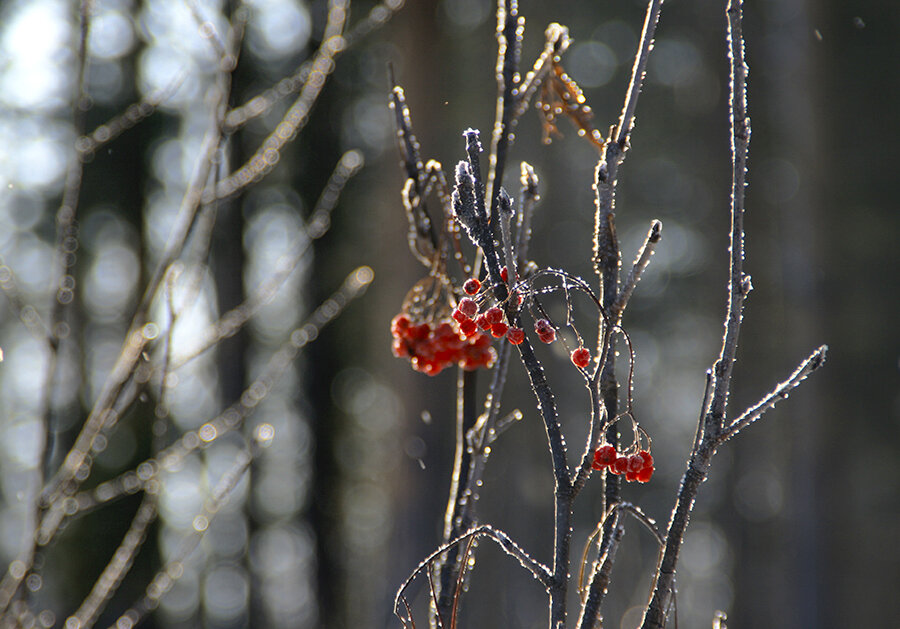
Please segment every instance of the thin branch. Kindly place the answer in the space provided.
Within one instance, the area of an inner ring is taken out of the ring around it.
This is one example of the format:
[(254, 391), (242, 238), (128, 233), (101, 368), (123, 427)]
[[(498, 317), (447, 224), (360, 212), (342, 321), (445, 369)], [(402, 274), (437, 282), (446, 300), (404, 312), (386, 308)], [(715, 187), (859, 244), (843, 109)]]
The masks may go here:
[(600, 608), (607, 592), (610, 581), (612, 568), (618, 548), (625, 531), (624, 525), (620, 521), (620, 511), (615, 504), (611, 509), (610, 514), (600, 526), (600, 530), (608, 530), (612, 532), (608, 535), (604, 534), (600, 546), (599, 555), (594, 564), (588, 587), (588, 593), (583, 603), (577, 625), (578, 629), (592, 629), (600, 623)]
[(621, 287), (618, 295), (610, 313), (613, 320), (617, 323), (621, 322), (621, 317), (634, 290), (655, 251), (656, 246), (661, 238), (662, 223), (658, 220), (654, 220), (628, 275), (624, 283)]
[(643, 26), (639, 47), (635, 59), (626, 98), (613, 141), (623, 150), (627, 145), (633, 126), (637, 102), (642, 86), (651, 49), (652, 50), (655, 33), (663, 0), (651, 0), (648, 6)]
[(525, 113), (532, 99), (553, 67), (553, 60), (559, 58), (568, 48), (571, 43), (568, 28), (557, 23), (551, 23), (545, 30), (545, 45), (542, 52), (535, 62), (516, 92), (517, 107), (514, 112), (513, 121)]
[(461, 566), (454, 593), (450, 625), (451, 629), (456, 629), (457, 623), (457, 614), (459, 601), (466, 569), (468, 565), (468, 558), (472, 551), (475, 538), (471, 537), (467, 543), (462, 559)]
[(145, 346), (149, 339), (145, 335), (144, 326), (149, 309), (169, 266), (182, 252), (200, 207), (200, 194), (206, 183), (221, 137), (217, 122), (213, 119), (202, 144), (199, 161), (184, 197), (165, 251), (154, 272), (135, 311), (132, 321), (120, 354), (74, 444), (54, 478), (49, 481), (41, 496), (41, 504), (48, 505), (54, 502), (62, 495), (68, 495), (80, 484), (75, 477), (82, 465), (88, 464), (88, 453), (92, 451), (95, 438), (105, 428), (110, 428), (119, 420), (111, 411), (120, 393), (131, 376)]
[[(307, 82), (314, 65), (314, 59), (307, 59), (290, 75), (282, 79), (273, 87), (252, 98), (244, 104), (229, 110), (225, 120), (226, 130), (230, 135), (252, 120), (269, 112), (273, 106), (288, 96), (299, 91)], [(348, 49), (371, 32), (384, 25), (404, 4), (404, 0), (385, 0), (372, 8), (367, 15), (342, 36), (341, 52)]]
[(519, 211), (517, 216), (516, 239), (515, 251), (518, 257), (517, 266), (524, 270), (528, 260), (527, 256), (531, 235), (531, 222), (535, 206), (540, 199), (539, 190), (539, 179), (531, 165), (524, 161), (520, 163), (521, 174), (520, 178), (521, 188), (519, 199)]
[(232, 466), (224, 473), (206, 502), (202, 511), (193, 518), (193, 531), (184, 538), (171, 559), (158, 571), (145, 590), (144, 596), (123, 613), (108, 629), (118, 629), (124, 626), (133, 627), (151, 611), (157, 607), (162, 597), (184, 573), (184, 562), (202, 539), (214, 518), (251, 465), (260, 446), (266, 446), (271, 440), (272, 435), (270, 424), (264, 436), (259, 430), (253, 440), (251, 448), (238, 453)]
[[(217, 439), (241, 426), (271, 389), (277, 380), (302, 349), (318, 338), (321, 329), (342, 313), (349, 303), (362, 295), (373, 279), (373, 271), (368, 267), (360, 267), (348, 275), (339, 289), (319, 305), (303, 324), (292, 331), (287, 341), (273, 354), (260, 374), (244, 391), (238, 401), (196, 430), (187, 432), (176, 442), (164, 450), (154, 459), (150, 459), (137, 466), (136, 471), (130, 471), (97, 487), (92, 500), (91, 494), (82, 494), (77, 504), (91, 509), (103, 502), (137, 491), (142, 485), (154, 479), (161, 469), (170, 469), (177, 466), (188, 454), (208, 446)], [(61, 500), (50, 502), (37, 535), (38, 543), (43, 545), (50, 541), (64, 519), (73, 516), (66, 509), (74, 503)]]
[(224, 314), (201, 334), (201, 340), (190, 355), (180, 357), (172, 366), (176, 369), (201, 355), (218, 344), (222, 340), (233, 336), (266, 304), (270, 302), (294, 270), (315, 240), (320, 238), (328, 232), (331, 222), (331, 214), (336, 206), (341, 192), (349, 179), (359, 172), (363, 164), (362, 156), (358, 151), (350, 150), (343, 155), (334, 170), (306, 224), (302, 237), (295, 240), (287, 252), (276, 261), (273, 275), (261, 283), (253, 294), (243, 302)]
[(747, 113), (746, 80), (748, 71), (744, 57), (744, 46), (741, 27), (741, 0), (729, 0), (726, 13), (728, 18), (727, 41), (731, 72), (730, 77), (730, 100), (732, 175), (731, 200), (730, 264), (728, 291), (728, 303), (722, 347), (719, 358), (714, 367), (715, 386), (707, 419), (708, 430), (723, 431), (730, 382), (736, 355), (744, 300), (750, 289), (749, 277), (743, 274), (744, 246), (744, 208), (747, 155), (750, 137), (750, 121)]
[(740, 328), (743, 302), (750, 289), (749, 279), (743, 275), (743, 225), (746, 161), (750, 130), (746, 110), (746, 69), (742, 36), (740, 0), (729, 0), (726, 6), (728, 51), (731, 70), (730, 93), (732, 172), (730, 254), (730, 277), (728, 287), (728, 303), (722, 349), (713, 369), (713, 386), (708, 409), (702, 419), (699, 441), (693, 450), (683, 477), (667, 532), (665, 548), (659, 562), (653, 591), (642, 622), (642, 629), (661, 629), (665, 624), (674, 595), (676, 566), (684, 535), (699, 487), (706, 477), (717, 446), (723, 441), (725, 412)]
[(280, 151), (307, 124), (311, 111), (335, 66), (335, 58), (344, 49), (345, 43), (340, 34), (343, 29), (347, 15), (347, 0), (330, 0), (324, 39), (313, 58), (311, 70), (297, 98), (274, 129), (250, 158), (229, 176), (218, 183), (214, 189), (206, 189), (203, 194), (203, 202), (208, 204), (213, 198), (223, 199), (236, 195), (250, 184), (260, 180), (271, 171), (280, 159)]
[(796, 370), (784, 381), (777, 385), (775, 389), (753, 406), (749, 408), (727, 426), (721, 438), (723, 442), (735, 436), (742, 430), (757, 420), (767, 411), (772, 408), (780, 401), (787, 398), (792, 390), (816, 370), (824, 364), (828, 347), (824, 345), (818, 348), (798, 366)]
[(498, 50), (496, 68), (496, 77), (498, 88), (494, 126), (491, 141), (487, 186), (487, 196), (489, 205), (488, 216), (493, 217), (497, 207), (497, 193), (502, 185), (507, 150), (513, 139), (514, 114), (516, 107), (516, 82), (521, 53), (521, 47), (524, 31), (524, 19), (518, 15), (517, 0), (498, 0), (496, 37), (498, 41)]
[[(610, 580), (612, 566), (619, 543), (624, 533), (624, 525), (619, 520), (621, 512), (632, 516), (639, 522), (654, 536), (661, 551), (665, 541), (656, 527), (655, 522), (633, 503), (620, 502), (612, 506), (593, 534), (589, 537), (582, 562), (582, 571), (587, 558), (590, 545), (600, 532), (607, 529), (613, 531), (610, 535), (604, 536), (598, 545), (599, 553), (592, 572), (587, 595), (584, 599), (577, 627), (581, 629), (591, 629), (600, 621), (600, 608), (605, 597)], [(582, 580), (579, 576), (579, 586)]]
[(394, 612), (397, 613), (397, 605), (403, 597), (403, 594), (419, 574), (426, 570), (437, 558), (452, 547), (473, 537), (485, 537), (493, 541), (508, 555), (516, 559), (532, 576), (536, 580), (545, 587), (550, 587), (553, 578), (548, 568), (533, 558), (514, 542), (506, 533), (489, 525), (482, 525), (463, 534), (438, 548), (423, 559), (399, 588), (395, 598)]

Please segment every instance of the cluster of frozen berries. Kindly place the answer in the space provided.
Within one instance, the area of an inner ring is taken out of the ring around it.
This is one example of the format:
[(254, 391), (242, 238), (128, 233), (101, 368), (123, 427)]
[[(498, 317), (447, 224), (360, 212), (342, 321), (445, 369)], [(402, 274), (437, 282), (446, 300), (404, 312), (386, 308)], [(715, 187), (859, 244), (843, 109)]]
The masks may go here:
[[(523, 329), (516, 326), (510, 326), (504, 319), (504, 311), (498, 306), (492, 306), (481, 312), (476, 301), (471, 297), (464, 297), (459, 302), (452, 315), (459, 325), (461, 332), (465, 335), (474, 334), (481, 330), (495, 338), (505, 338), (514, 345), (520, 345), (524, 340), (525, 334)], [(541, 341), (549, 344), (556, 340), (556, 331), (547, 319), (538, 319), (535, 324), (535, 331)], [(467, 295), (476, 296), (482, 288), (481, 282), (475, 278), (470, 278), (463, 284), (463, 289)], [(504, 281), (508, 281), (508, 270), (504, 266), (501, 271), (501, 277)], [(521, 295), (518, 299), (521, 304)]]
[(491, 346), (491, 337), (482, 333), (464, 334), (448, 319), (431, 322), (415, 322), (406, 312), (395, 316), (390, 325), (393, 338), (392, 350), (396, 357), (409, 357), (413, 369), (432, 376), (439, 374), (446, 367), (457, 364), (467, 370), (492, 366), (496, 358), (496, 352)]
[(651, 478), (654, 471), (653, 458), (649, 451), (644, 450), (632, 455), (619, 454), (613, 445), (606, 444), (599, 447), (595, 452), (592, 466), (593, 470), (601, 470), (608, 469), (611, 473), (619, 475), (624, 473), (626, 481), (636, 481), (646, 484)]
[(504, 319), (504, 311), (498, 306), (493, 306), (480, 313), (478, 304), (471, 296), (477, 295), (481, 288), (481, 282), (474, 278), (470, 278), (463, 284), (463, 289), (468, 296), (461, 299), (452, 314), (453, 319), (457, 321), (461, 333), (467, 337), (481, 333), (490, 335), (494, 338), (501, 338), (506, 337), (509, 342), (515, 345), (521, 344), (524, 339), (524, 332), (521, 328), (509, 325)]

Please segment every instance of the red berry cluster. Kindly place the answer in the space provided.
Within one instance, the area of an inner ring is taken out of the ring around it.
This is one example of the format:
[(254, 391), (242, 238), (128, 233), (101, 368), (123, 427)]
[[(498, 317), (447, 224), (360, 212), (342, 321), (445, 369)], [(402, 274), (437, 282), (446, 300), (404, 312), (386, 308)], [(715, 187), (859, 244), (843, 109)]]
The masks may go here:
[(598, 470), (608, 469), (613, 474), (624, 474), (627, 481), (636, 481), (646, 484), (651, 478), (654, 471), (653, 458), (649, 451), (643, 450), (630, 456), (618, 453), (612, 445), (606, 444), (599, 447), (595, 453), (592, 468)]
[[(504, 320), (503, 310), (498, 306), (492, 306), (480, 314), (476, 301), (469, 297), (464, 297), (459, 302), (457, 307), (452, 314), (453, 319), (458, 322), (461, 332), (466, 336), (474, 335), (480, 330), (484, 331), (485, 335), (489, 332), (493, 338), (501, 338), (505, 336), (509, 342), (515, 345), (521, 344), (524, 339), (524, 331), (520, 328), (508, 325)], [(473, 278), (464, 283), (464, 290), (469, 293), (469, 282), (478, 282)], [(474, 283), (470, 286), (474, 288)]]
[(450, 365), (457, 364), (467, 370), (492, 366), (496, 358), (496, 352), (491, 346), (491, 337), (478, 331), (471, 319), (472, 327), (459, 322), (458, 328), (448, 320), (429, 322), (414, 322), (407, 313), (401, 313), (394, 317), (391, 324), (391, 331), (394, 338), (392, 348), (394, 355), (398, 357), (409, 357), (413, 369), (434, 376)]

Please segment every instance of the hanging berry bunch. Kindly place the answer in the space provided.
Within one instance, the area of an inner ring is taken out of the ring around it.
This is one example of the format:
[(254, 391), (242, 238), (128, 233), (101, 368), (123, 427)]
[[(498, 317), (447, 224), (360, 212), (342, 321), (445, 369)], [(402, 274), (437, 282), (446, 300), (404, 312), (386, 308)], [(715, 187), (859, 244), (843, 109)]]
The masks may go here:
[(418, 282), (407, 296), (402, 312), (394, 317), (391, 323), (391, 331), (393, 338), (392, 350), (395, 356), (409, 359), (413, 369), (434, 377), (447, 367), (457, 365), (467, 370), (491, 367), (496, 359), (496, 352), (491, 345), (491, 335), (479, 331), (472, 320), (463, 318), (461, 308), (474, 313), (478, 309), (471, 298), (461, 300), (451, 315), (449, 305), (452, 296), (439, 289), (432, 295), (430, 290), (436, 283), (436, 279), (428, 277)]
[[(451, 249), (465, 276), (471, 276), (471, 269), (463, 257), (445, 180), (439, 163), (431, 161), (424, 165), (419, 155), (419, 145), (411, 129), (411, 124), (402, 89), (398, 85), (392, 92), (391, 105), (396, 117), (402, 166), (407, 179), (401, 195), (409, 224), (408, 241), (411, 252), (428, 270), (428, 275), (416, 283), (407, 294), (400, 312), (391, 321), (392, 349), (395, 356), (409, 359), (414, 370), (433, 376), (454, 365), (470, 370), (492, 367), (498, 355), (491, 344), (496, 334), (492, 330), (478, 327), (473, 319), (479, 308), (475, 300), (482, 285), (476, 278), (469, 278), (461, 288), (454, 283), (447, 270)], [(427, 208), (425, 198), (434, 195), (442, 211), (440, 227), (436, 228)]]
[(651, 478), (654, 471), (653, 458), (648, 450), (641, 450), (634, 454), (628, 455), (618, 452), (614, 446), (607, 444), (603, 444), (595, 451), (592, 465), (592, 469), (599, 471), (607, 469), (613, 474), (624, 475), (627, 481), (636, 481), (646, 484)]

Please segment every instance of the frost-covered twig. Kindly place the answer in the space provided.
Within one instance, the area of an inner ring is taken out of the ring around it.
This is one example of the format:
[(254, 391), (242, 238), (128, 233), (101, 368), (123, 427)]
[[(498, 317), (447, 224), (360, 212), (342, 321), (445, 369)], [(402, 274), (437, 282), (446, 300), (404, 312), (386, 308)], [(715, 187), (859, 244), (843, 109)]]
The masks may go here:
[(740, 329), (743, 303), (750, 290), (750, 281), (743, 271), (744, 245), (743, 223), (746, 162), (750, 131), (746, 97), (747, 72), (741, 26), (741, 0), (728, 0), (726, 9), (731, 73), (730, 92), (730, 109), (732, 128), (732, 163), (733, 169), (731, 203), (730, 268), (728, 288), (728, 304), (721, 352), (709, 375), (697, 438), (681, 483), (667, 532), (664, 550), (658, 565), (654, 589), (642, 622), (642, 629), (656, 629), (664, 626), (673, 596), (676, 566), (683, 538), (699, 487), (706, 477), (716, 449), (727, 439), (733, 436), (769, 408), (824, 362), (825, 346), (820, 347), (802, 363), (792, 376), (771, 394), (729, 425), (726, 419), (726, 408)]
[(789, 378), (777, 385), (775, 389), (727, 425), (721, 438), (722, 442), (735, 436), (742, 430), (760, 418), (764, 413), (772, 408), (780, 401), (787, 398), (791, 391), (824, 363), (828, 347), (824, 345), (818, 348), (798, 366)]

